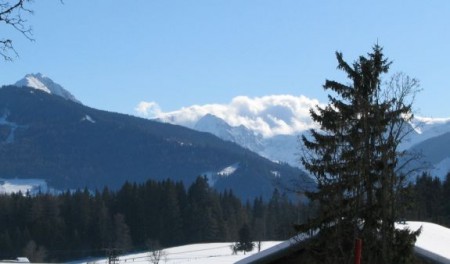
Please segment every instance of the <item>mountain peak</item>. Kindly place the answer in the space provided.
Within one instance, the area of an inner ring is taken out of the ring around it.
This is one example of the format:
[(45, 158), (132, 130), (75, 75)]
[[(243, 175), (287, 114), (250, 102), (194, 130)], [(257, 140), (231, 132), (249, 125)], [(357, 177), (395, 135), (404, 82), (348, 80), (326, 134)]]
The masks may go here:
[(253, 132), (249, 129), (242, 125), (238, 126), (233, 126), (229, 125), (226, 121), (212, 114), (207, 114), (199, 119), (197, 123), (195, 124), (194, 129), (198, 131), (207, 132), (215, 135), (218, 137), (228, 141), (234, 142), (248, 149), (252, 150), (256, 152), (262, 150), (261, 139), (262, 141), (262, 136)]
[(230, 129), (231, 127), (229, 124), (222, 119), (212, 114), (209, 114), (209, 113), (204, 116), (198, 120), (194, 127), (198, 130), (202, 131), (205, 130), (204, 132), (210, 132), (209, 130), (213, 127), (225, 129)]
[(20, 87), (28, 87), (43, 91), (47, 93), (59, 96), (67, 100), (70, 100), (77, 103), (82, 103), (76, 99), (70, 92), (65, 89), (59, 84), (55, 83), (52, 79), (40, 73), (34, 74), (28, 74), (23, 78), (15, 83), (14, 85)]

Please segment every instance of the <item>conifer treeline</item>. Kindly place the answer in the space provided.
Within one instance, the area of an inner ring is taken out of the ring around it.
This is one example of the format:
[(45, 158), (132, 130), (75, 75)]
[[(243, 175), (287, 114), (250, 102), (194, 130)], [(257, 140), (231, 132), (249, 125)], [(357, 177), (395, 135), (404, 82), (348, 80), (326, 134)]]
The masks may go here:
[(157, 243), (163, 247), (200, 242), (237, 241), (239, 229), (246, 223), (250, 226), (254, 240), (281, 240), (287, 238), (293, 234), (292, 224), (302, 222), (307, 215), (308, 208), (300, 204), (294, 204), (284, 195), (276, 190), (269, 201), (263, 201), (261, 197), (243, 204), (231, 191), (219, 193), (210, 188), (205, 178), (200, 177), (186, 190), (182, 183), (169, 180), (159, 182), (151, 181), (141, 184), (126, 183), (120, 190), (113, 192), (106, 189), (92, 193), (87, 190), (80, 190), (57, 195), (41, 194), (35, 196), (16, 194), (0, 196), (0, 259), (21, 256), (26, 256), (35, 261), (61, 261), (90, 256), (104, 256), (107, 249), (115, 248), (123, 252), (146, 250), (146, 245)]
[(424, 221), (439, 224), (450, 228), (450, 172), (443, 181), (437, 178), (424, 173), (424, 174), (417, 178), (415, 185), (411, 185), (410, 188), (412, 190), (410, 200), (412, 202), (410, 208), (405, 214), (405, 219), (409, 220)]

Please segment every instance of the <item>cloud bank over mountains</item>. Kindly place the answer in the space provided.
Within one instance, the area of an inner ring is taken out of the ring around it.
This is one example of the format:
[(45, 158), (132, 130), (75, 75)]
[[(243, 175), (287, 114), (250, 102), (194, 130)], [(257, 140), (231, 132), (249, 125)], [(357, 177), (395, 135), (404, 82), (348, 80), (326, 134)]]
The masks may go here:
[[(323, 106), (325, 105), (316, 99), (312, 99), (302, 95), (298, 96), (290, 95), (270, 95), (259, 97), (238, 96), (234, 98), (227, 104), (216, 104), (194, 105), (188, 107), (184, 107), (176, 111), (164, 112), (156, 102), (150, 102), (142, 101), (134, 108), (137, 115), (145, 118), (162, 120), (161, 121), (193, 128), (199, 119), (208, 114), (213, 115), (222, 119), (230, 125), (236, 127), (242, 125), (252, 131), (267, 138), (279, 135), (291, 135), (298, 134), (308, 129), (317, 127), (310, 118), (309, 110), (316, 107), (318, 105)], [(443, 129), (443, 125), (450, 125), (450, 118), (434, 118), (415, 116), (412, 124), (417, 133), (421, 134), (429, 130)]]
[(238, 126), (242, 125), (264, 137), (270, 137), (278, 135), (289, 135), (304, 131), (315, 126), (310, 117), (309, 110), (320, 104), (318, 100), (309, 98), (302, 95), (298, 96), (288, 95), (269, 95), (271, 96), (256, 97), (238, 96), (234, 98), (227, 104), (214, 104), (196, 105), (184, 107), (179, 110), (168, 112), (164, 112), (156, 102), (148, 102), (142, 101), (136, 106), (135, 110), (138, 115), (145, 118), (158, 119), (165, 122), (171, 123), (193, 128), (198, 120), (207, 114), (212, 114), (224, 120), (231, 126)]

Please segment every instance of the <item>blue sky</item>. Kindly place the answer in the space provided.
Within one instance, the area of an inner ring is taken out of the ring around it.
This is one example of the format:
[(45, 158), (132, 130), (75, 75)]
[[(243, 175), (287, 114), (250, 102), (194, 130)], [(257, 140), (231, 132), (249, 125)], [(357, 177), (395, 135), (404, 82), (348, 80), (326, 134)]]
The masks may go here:
[(356, 1), (221, 0), (164, 1), (146, 0), (118, 1), (114, 0), (65, 0), (63, 5), (56, 0), (35, 1), (30, 7), (36, 12), (27, 18), (34, 31), (35, 42), (31, 42), (1, 25), (1, 33), (12, 37), (20, 57), (13, 62), (0, 62), (0, 84), (13, 83), (28, 73), (41, 72), (66, 88), (85, 104), (96, 108), (135, 115), (134, 109), (140, 101), (156, 102), (164, 111), (172, 111), (196, 104), (224, 104), (241, 95), (256, 97), (280, 94), (303, 95), (326, 103), (326, 92), (321, 88), (326, 78), (345, 81), (345, 75), (336, 70), (335, 51), (342, 51), (346, 60), (353, 61), (359, 55), (366, 54), (377, 41), (384, 47), (386, 55), (394, 61), (391, 72), (401, 71), (420, 80), (423, 91), (417, 97), (415, 106), (421, 116), (438, 117), (450, 117), (450, 16), (450, 1)]

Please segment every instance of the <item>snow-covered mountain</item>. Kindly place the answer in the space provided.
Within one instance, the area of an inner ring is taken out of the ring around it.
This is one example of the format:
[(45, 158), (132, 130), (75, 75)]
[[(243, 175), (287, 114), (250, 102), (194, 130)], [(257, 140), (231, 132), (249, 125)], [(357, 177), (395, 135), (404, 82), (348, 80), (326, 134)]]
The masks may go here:
[(207, 114), (196, 122), (193, 128), (198, 131), (211, 133), (217, 136), (222, 139), (236, 143), (246, 148), (258, 153), (262, 152), (264, 149), (262, 136), (249, 129), (242, 125), (235, 127), (230, 125), (222, 119), (211, 114)]
[[(259, 154), (273, 161), (284, 162), (296, 167), (301, 167), (299, 159), (300, 149), (299, 136), (303, 133), (300, 131), (297, 133), (281, 135), (277, 135), (270, 137), (265, 137), (257, 132), (242, 125), (238, 126), (232, 126), (222, 119), (211, 114), (207, 114), (200, 118), (192, 128), (201, 131), (213, 134), (225, 140), (233, 142)], [(430, 165), (428, 169), (432, 175), (442, 178), (450, 171), (450, 153), (445, 151), (450, 148), (450, 140), (445, 135), (450, 132), (450, 119), (435, 119), (419, 117), (414, 119), (411, 125), (413, 129), (406, 139), (401, 144), (400, 149), (405, 150), (410, 149), (416, 152), (421, 152), (428, 157), (424, 158)], [(440, 156), (436, 157), (437, 153)]]
[(211, 114), (207, 114), (199, 119), (193, 127), (193, 129), (204, 132), (207, 132), (217, 136), (222, 139), (233, 142), (261, 155), (273, 161), (280, 162), (284, 162), (296, 167), (299, 167), (298, 156), (298, 143), (296, 134), (290, 135), (278, 135), (271, 137), (264, 137), (260, 134), (242, 125), (238, 126), (231, 126), (224, 120)]
[[(273, 161), (287, 163), (295, 167), (302, 167), (299, 161), (300, 147), (298, 138), (303, 132), (315, 126), (309, 117), (309, 109), (320, 103), (316, 100), (310, 99), (303, 96), (274, 95), (257, 98), (250, 98), (243, 96), (235, 98), (227, 105), (215, 105), (193, 106), (169, 113), (165, 113), (159, 110), (159, 116), (154, 117), (160, 121), (184, 126), (198, 131), (210, 133), (224, 140), (233, 142)], [(450, 153), (443, 153), (442, 149), (450, 149), (450, 144), (443, 135), (450, 131), (450, 118), (432, 118), (416, 117), (411, 124), (413, 130), (400, 146), (402, 150), (412, 149), (416, 150), (425, 148), (428, 156), (439, 151), (439, 158), (428, 158), (434, 168), (433, 173), (440, 177), (445, 176), (450, 169)], [(56, 95), (74, 102), (80, 103), (70, 92), (44, 75), (38, 74), (28, 74), (14, 85), (19, 86), (26, 86), (43, 91), (49, 94)], [(11, 127), (10, 132), (4, 140), (10, 143), (14, 141), (14, 130), (18, 125), (7, 120), (5, 116), (0, 116), (0, 124)], [(96, 123), (89, 115), (82, 120)], [(426, 148), (427, 145), (437, 146), (437, 149)], [(422, 144), (432, 139), (433, 144)]]
[(279, 135), (268, 138), (263, 139), (264, 145), (264, 149), (260, 154), (274, 161), (287, 163), (292, 166), (297, 167), (302, 167), (299, 158), (300, 150), (299, 139), (298, 139), (301, 133), (296, 134), (288, 135)]
[(402, 149), (407, 149), (424, 141), (444, 134), (450, 131), (450, 118), (433, 118), (417, 117), (410, 123), (414, 130), (407, 138), (402, 144)]
[[(310, 109), (322, 104), (318, 101), (304, 96), (286, 95), (269, 95), (261, 97), (236, 96), (229, 103), (217, 104), (194, 105), (168, 112), (163, 112), (156, 102), (141, 102), (135, 109), (138, 115), (148, 118), (152, 118), (160, 121), (183, 126), (197, 130), (211, 133), (225, 140), (234, 142), (261, 155), (274, 161), (286, 162), (293, 166), (301, 166), (299, 159), (300, 150), (299, 136), (310, 129), (319, 127), (310, 118)], [(399, 147), (400, 150), (407, 150), (424, 141), (444, 134), (450, 131), (450, 118), (433, 118), (415, 117), (411, 124), (411, 133), (404, 139)], [(446, 156), (450, 157), (450, 153)]]
[(207, 114), (199, 119), (193, 127), (193, 129), (204, 132), (207, 132), (225, 140), (233, 142), (261, 155), (273, 161), (284, 162), (296, 167), (299, 167), (298, 156), (298, 146), (297, 135), (278, 135), (271, 137), (264, 137), (260, 134), (242, 125), (238, 126), (231, 126), (224, 120), (211, 114)]
[(23, 78), (15, 83), (14, 85), (20, 87), (30, 87), (39, 90), (43, 91), (50, 94), (59, 96), (65, 99), (70, 100), (77, 103), (82, 103), (74, 97), (70, 92), (65, 89), (60, 85), (56, 83), (51, 79), (47, 77), (40, 73), (35, 74), (28, 74)]

